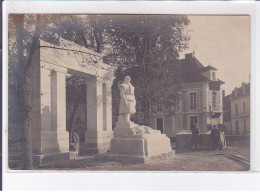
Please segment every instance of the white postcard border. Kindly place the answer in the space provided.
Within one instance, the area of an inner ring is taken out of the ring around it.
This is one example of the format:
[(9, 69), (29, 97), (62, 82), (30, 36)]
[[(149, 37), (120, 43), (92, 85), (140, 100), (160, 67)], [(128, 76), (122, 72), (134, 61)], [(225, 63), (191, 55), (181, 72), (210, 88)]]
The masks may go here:
[[(104, 1), (91, 2), (83, 1), (74, 2), (66, 1), (8, 1), (3, 3), (3, 106), (3, 190), (112, 190), (124, 190), (122, 189), (132, 190), (202, 190), (200, 189), (211, 190), (228, 189), (239, 190), (260, 188), (259, 182), (260, 174), (255, 172), (260, 170), (260, 163), (259, 148), (260, 132), (256, 130), (256, 126), (260, 126), (259, 114), (260, 92), (256, 87), (260, 80), (259, 68), (255, 65), (260, 62), (260, 57), (255, 54), (260, 52), (259, 39), (255, 34), (260, 34), (260, 4), (256, 2), (191, 2), (149, 1), (123, 1), (116, 1), (112, 2)], [(95, 13), (112, 14), (186, 14), (214, 14), (239, 15), (241, 14), (250, 15), (251, 31), (251, 140), (251, 172), (165, 172), (115, 172), (57, 171), (33, 171), (29, 172), (19, 171), (10, 171), (7, 166), (7, 128), (8, 124), (7, 120), (8, 96), (7, 88), (8, 84), (8, 69), (7, 65), (8, 61), (8, 28), (8, 13), (54, 13), (87, 14)]]

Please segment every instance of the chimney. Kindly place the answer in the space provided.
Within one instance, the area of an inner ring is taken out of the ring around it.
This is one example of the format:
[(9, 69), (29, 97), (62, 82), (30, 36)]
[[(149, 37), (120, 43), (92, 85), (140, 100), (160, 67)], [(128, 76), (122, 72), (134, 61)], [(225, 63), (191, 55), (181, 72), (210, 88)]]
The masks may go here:
[(222, 90), (222, 98), (226, 97), (225, 96), (225, 90)]
[(193, 53), (191, 53), (185, 54), (185, 59), (190, 59), (195, 57), (195, 52), (193, 50)]
[(242, 82), (242, 94), (245, 95), (246, 91), (246, 83), (244, 82)]
[(239, 96), (238, 95), (238, 88), (236, 86), (234, 90), (235, 97)]

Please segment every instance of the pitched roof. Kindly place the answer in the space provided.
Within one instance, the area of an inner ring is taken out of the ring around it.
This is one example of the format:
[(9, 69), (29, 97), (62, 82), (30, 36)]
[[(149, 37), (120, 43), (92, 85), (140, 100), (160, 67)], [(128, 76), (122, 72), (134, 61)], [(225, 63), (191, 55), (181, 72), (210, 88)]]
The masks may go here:
[(200, 69), (200, 72), (202, 72), (210, 70), (217, 70), (215, 67), (211, 66), (206, 66), (208, 67), (204, 67)]
[[(204, 67), (194, 55), (190, 54), (186, 54), (185, 57), (185, 59), (180, 59), (179, 61), (180, 65), (180, 69), (181, 69), (183, 74), (182, 78), (185, 83), (202, 82), (207, 81), (211, 81), (211, 80), (201, 74), (201, 72), (211, 69), (217, 70), (217, 69), (211, 66)], [(224, 83), (224, 82), (220, 80), (216, 81), (220, 83), (220, 84)]]
[(224, 84), (225, 82), (219, 79), (216, 80), (218, 81), (214, 81), (210, 80), (211, 83), (215, 83)]

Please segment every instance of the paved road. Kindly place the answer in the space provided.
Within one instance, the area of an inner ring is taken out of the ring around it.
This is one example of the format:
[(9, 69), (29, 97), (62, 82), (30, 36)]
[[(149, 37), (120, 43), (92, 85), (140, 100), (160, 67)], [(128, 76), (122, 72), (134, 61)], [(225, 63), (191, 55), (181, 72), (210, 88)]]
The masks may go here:
[(238, 154), (249, 159), (249, 145), (243, 145), (241, 146), (233, 146), (228, 148), (224, 150), (214, 151), (191, 151), (183, 153), (177, 153), (174, 157), (161, 160), (155, 160), (149, 163), (145, 164), (122, 164), (118, 162), (98, 162), (94, 160), (94, 157), (88, 156), (90, 157), (80, 158), (83, 160), (80, 160), (65, 162), (40, 168), (41, 169), (45, 169), (76, 170), (99, 171), (244, 171), (249, 169), (240, 163), (229, 158), (225, 157), (225, 154)]

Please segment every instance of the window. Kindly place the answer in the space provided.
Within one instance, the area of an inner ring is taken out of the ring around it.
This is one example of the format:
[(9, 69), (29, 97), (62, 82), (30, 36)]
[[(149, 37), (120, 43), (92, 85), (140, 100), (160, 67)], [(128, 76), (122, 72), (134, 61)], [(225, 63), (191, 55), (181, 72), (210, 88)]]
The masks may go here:
[(236, 102), (235, 107), (235, 112), (237, 115), (238, 111), (238, 104)]
[(157, 127), (156, 125), (156, 129), (161, 131), (162, 134), (163, 132), (163, 127), (164, 129), (163, 124), (163, 118), (157, 118), (156, 123)]
[(216, 73), (214, 72), (212, 72), (212, 80), (216, 80)]
[(157, 111), (157, 106), (156, 105), (152, 105), (152, 111), (155, 112)]
[(190, 116), (190, 128), (192, 124), (197, 124), (197, 116)]
[(179, 112), (181, 109), (181, 102), (180, 100), (177, 104), (176, 110), (177, 109)]
[(243, 103), (243, 112), (244, 114), (246, 110), (244, 109), (246, 109), (246, 105), (244, 101)]
[(238, 135), (239, 129), (239, 121), (237, 121), (239, 120), (235, 121), (235, 128)]
[(190, 109), (196, 109), (196, 92), (192, 92), (191, 94), (190, 92)]
[(180, 110), (180, 105), (181, 104), (177, 103), (176, 110)]
[(244, 132), (246, 132), (246, 120), (244, 120)]
[(217, 106), (217, 92), (213, 91), (212, 94), (212, 107), (214, 110)]
[(190, 118), (191, 124), (197, 124), (197, 116), (191, 116)]
[(158, 112), (162, 112), (163, 110), (163, 106), (161, 104), (157, 106), (157, 110)]

